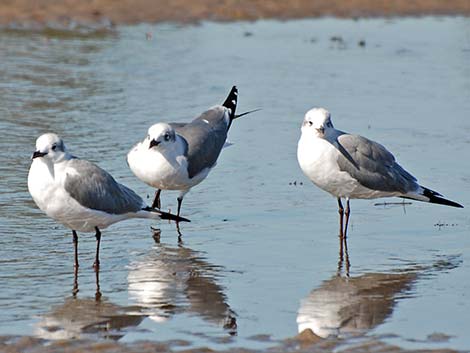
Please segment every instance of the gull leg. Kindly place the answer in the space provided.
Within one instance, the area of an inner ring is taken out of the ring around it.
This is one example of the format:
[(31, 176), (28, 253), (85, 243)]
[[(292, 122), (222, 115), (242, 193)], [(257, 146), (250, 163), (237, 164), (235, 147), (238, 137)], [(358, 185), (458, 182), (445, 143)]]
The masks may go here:
[(95, 234), (97, 247), (96, 245), (96, 252), (95, 261), (93, 265), (93, 266), (96, 272), (97, 270), (98, 272), (100, 264), (99, 257), (99, 250), (101, 237), (101, 233), (97, 226), (96, 228), (95, 226), (96, 233)]
[(348, 238), (344, 237), (344, 242), (345, 260), (345, 267), (346, 273), (345, 273), (347, 277), (349, 277), (350, 271), (350, 263), (348, 251), (347, 239)]
[(343, 253), (344, 253), (343, 248), (343, 237), (341, 236), (339, 236), (340, 245), (339, 250), (339, 257), (337, 271), (337, 275), (340, 276), (343, 268), (343, 258), (344, 260)]
[(95, 301), (100, 301), (102, 294), (100, 290), (99, 273), (99, 266), (98, 268), (95, 272), (96, 288), (95, 297)]
[(156, 208), (160, 209), (161, 207), (161, 203), (160, 199), (161, 189), (157, 189), (157, 192), (156, 190), (154, 200), (152, 204), (152, 208)]
[(349, 221), (350, 213), (350, 202), (349, 198), (346, 198), (347, 202), (345, 212), (346, 218), (345, 222), (344, 237), (346, 239), (347, 230)]
[(183, 198), (183, 196), (179, 196), (177, 199), (178, 204), (177, 209), (177, 216), (180, 216), (180, 212)]
[(78, 236), (75, 230), (72, 230), (73, 235), (74, 253), (74, 267), (77, 272), (79, 266), (78, 259)]
[[(342, 199), (338, 197), (338, 209), (339, 217), (340, 235), (339, 233), (340, 238), (343, 238), (344, 234), (343, 233), (343, 221), (344, 209), (341, 200)], [(341, 250), (342, 248), (342, 242), (341, 244)]]
[(79, 291), (78, 286), (78, 267), (75, 267), (74, 270), (74, 281), (72, 293), (74, 299)]

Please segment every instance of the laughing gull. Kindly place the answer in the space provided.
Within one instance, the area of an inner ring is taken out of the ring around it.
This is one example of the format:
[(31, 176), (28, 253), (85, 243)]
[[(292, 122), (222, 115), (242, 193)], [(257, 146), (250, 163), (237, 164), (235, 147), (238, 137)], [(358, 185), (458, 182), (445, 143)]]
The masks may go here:
[[(394, 196), (456, 207), (464, 207), (457, 203), (446, 199), (440, 194), (418, 184), (417, 179), (401, 167), (395, 160), (394, 156), (383, 146), (362, 136), (349, 134), (335, 129), (331, 121), (330, 113), (322, 108), (313, 108), (306, 113), (301, 129), (302, 133), (298, 145), (297, 155), (300, 166), (305, 175), (316, 185), (336, 197), (338, 201), (340, 220), (340, 235), (345, 237), (347, 230), (350, 212), (349, 199), (369, 199)], [(344, 210), (340, 198), (346, 198), (346, 209)], [(347, 215), (343, 234), (343, 214)]]
[(161, 190), (179, 190), (177, 215), (179, 215), (183, 198), (190, 189), (204, 180), (215, 165), (220, 153), (226, 142), (227, 134), (233, 120), (251, 112), (235, 115), (237, 103), (238, 89), (233, 86), (224, 104), (215, 106), (206, 111), (189, 123), (157, 123), (149, 128), (147, 137), (131, 149), (127, 157), (128, 164), (133, 173), (142, 181), (157, 189), (152, 207), (160, 208), (160, 196)]
[(32, 156), (32, 162), (28, 177), (28, 189), (37, 206), (50, 217), (72, 230), (75, 255), (75, 267), (78, 268), (78, 237), (76, 231), (95, 232), (97, 244), (94, 268), (99, 269), (99, 250), (101, 235), (100, 229), (103, 229), (114, 223), (131, 218), (141, 218), (164, 219), (179, 221), (189, 221), (177, 216), (148, 207), (136, 193), (122, 184), (117, 183), (111, 175), (96, 165), (88, 161), (79, 159), (71, 155), (67, 150), (62, 139), (57, 134), (47, 133), (40, 136), (36, 142), (36, 150)]

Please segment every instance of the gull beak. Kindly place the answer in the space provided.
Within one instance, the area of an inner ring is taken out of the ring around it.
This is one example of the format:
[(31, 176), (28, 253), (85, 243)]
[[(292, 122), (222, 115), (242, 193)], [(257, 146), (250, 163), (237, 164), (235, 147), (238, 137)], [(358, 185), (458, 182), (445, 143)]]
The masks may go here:
[(35, 151), (32, 156), (31, 159), (35, 159), (36, 158), (45, 156), (48, 153), (46, 152)]
[(160, 141), (157, 141), (154, 139), (150, 141), (149, 145), (149, 149), (150, 149), (155, 146), (158, 146), (160, 143)]

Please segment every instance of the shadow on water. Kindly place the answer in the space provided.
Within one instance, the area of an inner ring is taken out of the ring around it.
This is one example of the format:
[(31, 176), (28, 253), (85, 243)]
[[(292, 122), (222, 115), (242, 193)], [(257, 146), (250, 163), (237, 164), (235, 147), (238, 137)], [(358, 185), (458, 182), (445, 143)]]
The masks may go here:
[(431, 276), (437, 272), (450, 270), (459, 266), (461, 261), (459, 256), (438, 257), (432, 264), (426, 266), (414, 264), (401, 270), (382, 273), (365, 273), (355, 277), (350, 275), (350, 263), (346, 239), (340, 239), (340, 247), (337, 273), (330, 279), (323, 282), (320, 287), (313, 289), (307, 297), (301, 300), (297, 315), (298, 333), (309, 332), (312, 343), (326, 339), (332, 339), (339, 343), (342, 339), (364, 336), (371, 330), (385, 322), (392, 314), (396, 305), (399, 300), (413, 296), (413, 287), (419, 278)]
[(135, 300), (136, 304), (142, 307), (142, 311), (153, 321), (159, 323), (169, 320), (172, 316), (183, 313), (195, 315), (212, 324), (224, 328), (231, 336), (237, 333), (236, 315), (227, 302), (223, 287), (217, 283), (222, 267), (208, 263), (201, 252), (196, 251), (184, 246), (181, 240), (176, 248), (159, 242), (159, 232), (154, 237), (156, 243), (150, 252), (130, 265), (128, 277), (128, 288), (129, 296)]

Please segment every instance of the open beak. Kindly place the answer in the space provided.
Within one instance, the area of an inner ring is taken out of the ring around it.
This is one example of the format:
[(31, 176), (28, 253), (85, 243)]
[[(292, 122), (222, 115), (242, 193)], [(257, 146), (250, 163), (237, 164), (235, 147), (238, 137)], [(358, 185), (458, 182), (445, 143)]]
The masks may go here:
[(160, 143), (160, 141), (157, 141), (154, 139), (150, 141), (149, 148), (150, 149), (155, 146), (158, 146)]
[(48, 153), (46, 152), (35, 151), (32, 156), (31, 159), (35, 159), (36, 158), (45, 156)]

